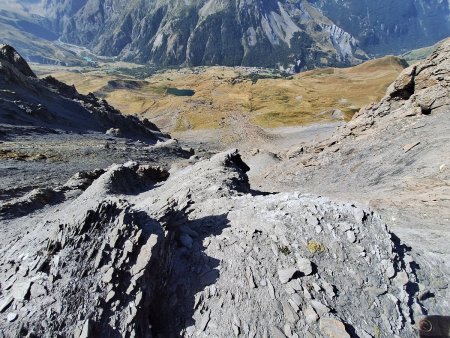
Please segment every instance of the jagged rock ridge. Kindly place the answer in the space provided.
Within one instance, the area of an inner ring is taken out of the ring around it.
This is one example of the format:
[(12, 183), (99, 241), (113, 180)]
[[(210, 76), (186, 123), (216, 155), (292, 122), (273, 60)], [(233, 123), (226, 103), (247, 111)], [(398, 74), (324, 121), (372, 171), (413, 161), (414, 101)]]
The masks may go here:
[(109, 129), (113, 128), (132, 138), (142, 138), (154, 142), (160, 139), (166, 139), (168, 136), (161, 133), (156, 126), (147, 120), (142, 121), (132, 116), (125, 116), (111, 106), (104, 100), (96, 98), (93, 94), (85, 95), (78, 93), (75, 87), (67, 85), (50, 76), (44, 79), (38, 79), (26, 62), (11, 46), (3, 45), (0, 48), (0, 123), (9, 125), (34, 126), (71, 131), (100, 131), (105, 132)]
[(402, 239), (414, 242), (418, 248), (442, 257), (442, 264), (448, 267), (448, 202), (449, 159), (446, 155), (450, 142), (449, 134), (450, 80), (450, 40), (447, 40), (426, 60), (404, 70), (398, 78), (388, 89), (386, 95), (380, 102), (372, 104), (360, 110), (351, 121), (339, 128), (332, 137), (319, 144), (300, 145), (279, 156), (286, 159), (276, 166), (269, 169), (265, 177), (272, 185), (277, 186), (276, 182), (281, 181), (280, 186), (302, 187), (303, 190), (342, 196), (344, 191), (346, 196), (351, 196), (384, 209), (385, 217), (394, 220), (401, 230), (397, 230)]
[[(249, 169), (235, 151), (220, 154), (173, 174), (165, 181), (148, 186), (136, 162), (112, 166), (75, 199), (60, 206), (60, 211), (43, 219), (30, 217), (34, 230), (2, 251), (2, 298), (0, 311), (10, 318), (0, 328), (6, 336), (21, 327), (22, 333), (37, 336), (116, 337), (232, 336), (242, 334), (252, 337), (269, 337), (332, 336), (338, 332), (341, 337), (361, 336), (368, 337), (384, 332), (403, 337), (414, 337), (413, 321), (425, 311), (434, 309), (435, 304), (420, 297), (422, 278), (431, 272), (423, 265), (419, 276), (414, 259), (374, 212), (355, 205), (333, 202), (325, 198), (288, 193), (265, 195), (251, 193), (245, 172)], [(129, 191), (130, 181), (137, 190)]]

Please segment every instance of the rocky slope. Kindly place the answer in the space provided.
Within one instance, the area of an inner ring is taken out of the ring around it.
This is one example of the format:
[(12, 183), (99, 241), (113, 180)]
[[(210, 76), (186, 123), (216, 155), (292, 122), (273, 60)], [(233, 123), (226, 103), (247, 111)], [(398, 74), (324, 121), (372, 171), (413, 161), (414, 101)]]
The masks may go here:
[(320, 144), (300, 144), (278, 156), (285, 159), (278, 165), (265, 171), (259, 181), (267, 190), (270, 186), (264, 183), (268, 179), (272, 189), (293, 189), (331, 195), (341, 198), (352, 198), (371, 205), (382, 211), (400, 236), (416, 247), (440, 257), (443, 265), (447, 266), (450, 253), (448, 248), (450, 215), (449, 204), (450, 158), (448, 152), (450, 144), (449, 130), (450, 122), (450, 40), (446, 40), (427, 60), (406, 69), (387, 91), (386, 96), (379, 102), (362, 109), (351, 121), (336, 131), (335, 135)]
[(71, 131), (85, 132), (90, 131), (105, 132), (110, 129), (115, 132), (123, 134), (133, 138), (141, 138), (155, 142), (159, 139), (168, 138), (162, 134), (155, 125), (146, 120), (142, 121), (132, 116), (124, 116), (118, 111), (112, 107), (104, 100), (98, 99), (93, 95), (80, 95), (73, 86), (69, 86), (49, 76), (42, 80), (37, 78), (23, 58), (9, 45), (0, 45), (0, 124), (30, 126)]
[(133, 158), (145, 164), (167, 167), (174, 161), (192, 156), (191, 149), (184, 149), (167, 135), (160, 132), (156, 126), (146, 120), (142, 121), (134, 117), (126, 117), (103, 100), (97, 99), (93, 94), (85, 95), (79, 94), (73, 86), (69, 86), (50, 77), (38, 79), (23, 58), (11, 46), (0, 46), (0, 177), (0, 215), (23, 214), (42, 207), (47, 204), (60, 203), (69, 197), (63, 183), (77, 171), (85, 171), (80, 176), (88, 182), (102, 173), (102, 169), (115, 162), (121, 163)]
[[(77, 173), (66, 182), (2, 202), (0, 208), (0, 337), (240, 337), (403, 337), (415, 337), (423, 315), (444, 314), (450, 312), (448, 274), (444, 265), (426, 252), (419, 253), (402, 243), (373, 209), (366, 206), (293, 191), (268, 193), (254, 190), (247, 175), (250, 169), (235, 149), (205, 159), (173, 160), (171, 169), (146, 163), (152, 157), (173, 151), (181, 158), (185, 154), (176, 147), (175, 139), (149, 146), (126, 148), (133, 160)], [(283, 175), (275, 168), (269, 180), (272, 186), (284, 176), (291, 186), (301, 181), (293, 173), (292, 168), (302, 163), (307, 167), (315, 161), (336, 161), (335, 154), (355, 143), (371, 147), (370, 134), (388, 138), (391, 124), (397, 127), (416, 114), (442, 118), (447, 114), (449, 42), (424, 63), (408, 70), (393, 84), (383, 102), (360, 114), (331, 140), (314, 149), (290, 153)], [(10, 86), (27, 78), (30, 84), (44, 86), (33, 75), (27, 64), (10, 48), (2, 48), (2, 70), (6, 68)], [(8, 175), (14, 175), (20, 160), (10, 158)], [(109, 140), (116, 148), (110, 153), (116, 157), (122, 144), (112, 135)], [(414, 143), (402, 149), (407, 154), (420, 146)], [(396, 168), (403, 171), (409, 166), (401, 161)], [(353, 163), (352, 152), (347, 152), (348, 163)], [(91, 149), (95, 157), (104, 151)], [(353, 196), (346, 192), (345, 201)], [(437, 147), (442, 140), (434, 138)]]
[(264, 196), (250, 190), (245, 173), (248, 169), (236, 151), (217, 155), (176, 173), (158, 185), (154, 172), (132, 162), (111, 167), (76, 198), (40, 213), (28, 215), (28, 230), (1, 249), (2, 311), (0, 329), (8, 338), (14, 334), (42, 337), (66, 336), (85, 337), (174, 337), (178, 336), (217, 337), (247, 336), (252, 337), (353, 337), (373, 337), (382, 336), (415, 337), (414, 324), (422, 313), (448, 311), (448, 304), (433, 297), (442, 294), (443, 277), (427, 263), (417, 262), (374, 212), (356, 205), (334, 202), (322, 197), (285, 193)]

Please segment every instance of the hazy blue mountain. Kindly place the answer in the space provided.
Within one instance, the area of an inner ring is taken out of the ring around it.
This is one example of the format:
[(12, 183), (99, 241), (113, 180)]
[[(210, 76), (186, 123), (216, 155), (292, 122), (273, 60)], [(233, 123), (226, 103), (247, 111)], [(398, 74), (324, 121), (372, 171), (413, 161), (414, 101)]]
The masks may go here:
[(360, 0), (310, 0), (313, 4), (338, 25), (357, 38), (362, 49), (372, 54), (398, 53), (403, 51), (431, 45), (450, 35), (450, 4), (448, 0)]

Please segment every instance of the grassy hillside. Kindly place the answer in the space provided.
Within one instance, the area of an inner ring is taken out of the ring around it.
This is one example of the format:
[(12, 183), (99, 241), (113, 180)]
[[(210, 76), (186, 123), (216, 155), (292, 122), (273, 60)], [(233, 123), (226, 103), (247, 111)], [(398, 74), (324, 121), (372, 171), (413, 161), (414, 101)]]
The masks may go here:
[(425, 59), (442, 44), (445, 40), (443, 40), (431, 46), (417, 49), (408, 52), (401, 55), (401, 57), (405, 59), (409, 64), (413, 64), (420, 61)]
[[(70, 71), (66, 68), (51, 68), (53, 76), (69, 84), (74, 84), (81, 93), (94, 92), (107, 99), (110, 103), (124, 112), (150, 118), (166, 131), (179, 131), (193, 129), (220, 128), (230, 119), (243, 115), (254, 124), (265, 127), (273, 127), (310, 124), (316, 122), (327, 121), (342, 117), (348, 119), (362, 106), (378, 100), (383, 96), (387, 87), (398, 75), (405, 65), (404, 61), (395, 57), (389, 56), (346, 69), (326, 68), (306, 72), (287, 78), (274, 71), (250, 68), (204, 67), (158, 72), (142, 80), (138, 80), (122, 73), (99, 70)], [(48, 68), (40, 70), (41, 74), (50, 72)], [(332, 116), (336, 108), (343, 113), (337, 112)]]

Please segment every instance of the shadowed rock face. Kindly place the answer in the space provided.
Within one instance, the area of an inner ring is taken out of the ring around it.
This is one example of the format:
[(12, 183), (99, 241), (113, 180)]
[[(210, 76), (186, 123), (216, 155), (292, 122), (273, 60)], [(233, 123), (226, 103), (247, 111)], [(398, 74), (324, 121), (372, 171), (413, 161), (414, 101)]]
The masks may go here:
[(36, 78), (36, 76), (31, 69), (27, 63), (19, 54), (14, 48), (8, 45), (0, 45), (0, 60), (7, 62), (12, 65), (22, 74), (26, 76)]
[(51, 77), (43, 79), (38, 79), (23, 58), (11, 46), (3, 45), (0, 49), (0, 123), (4, 124), (22, 126), (36, 126), (48, 128), (82, 132), (91, 131), (97, 131), (104, 132), (111, 128), (118, 129), (122, 135), (132, 138), (141, 138), (150, 142), (155, 142), (159, 139), (166, 139), (168, 135), (163, 135), (156, 126), (147, 120), (141, 121), (137, 117), (123, 115), (104, 100), (96, 98), (93, 94), (85, 95), (79, 94), (74, 86), (69, 86)]

